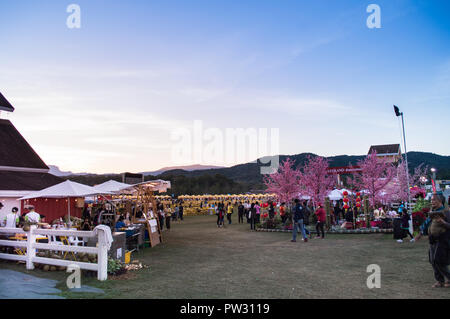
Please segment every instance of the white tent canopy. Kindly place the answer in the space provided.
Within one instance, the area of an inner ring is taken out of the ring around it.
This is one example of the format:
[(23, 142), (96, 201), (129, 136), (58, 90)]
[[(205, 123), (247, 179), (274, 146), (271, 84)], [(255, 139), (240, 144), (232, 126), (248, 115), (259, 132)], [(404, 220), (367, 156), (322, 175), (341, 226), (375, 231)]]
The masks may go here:
[(109, 192), (102, 191), (90, 186), (82, 184), (67, 180), (61, 183), (42, 190), (41, 191), (33, 192), (19, 199), (22, 200), (37, 198), (56, 198), (79, 197), (83, 197), (95, 195), (100, 194), (109, 194)]
[(343, 195), (341, 190), (335, 189), (328, 194), (329, 199), (335, 201), (343, 199)]
[(335, 200), (335, 201), (343, 199), (344, 197), (343, 195), (344, 191), (347, 191), (349, 196), (354, 194), (353, 192), (349, 190), (344, 188), (345, 189), (335, 189), (328, 194), (329, 199), (331, 200)]
[[(61, 183), (42, 190), (41, 191), (33, 192), (19, 199), (19, 200), (23, 200), (37, 198), (64, 198), (81, 197), (85, 197), (94, 195), (105, 194), (109, 194), (109, 192), (104, 192), (93, 187), (67, 180)], [(68, 202), (68, 207), (69, 225), (71, 224), (70, 219), (70, 199)]]
[(122, 190), (130, 187), (131, 185), (123, 183), (118, 182), (114, 180), (110, 180), (108, 181), (98, 185), (95, 185), (95, 188), (100, 191), (116, 193), (116, 192), (120, 192)]

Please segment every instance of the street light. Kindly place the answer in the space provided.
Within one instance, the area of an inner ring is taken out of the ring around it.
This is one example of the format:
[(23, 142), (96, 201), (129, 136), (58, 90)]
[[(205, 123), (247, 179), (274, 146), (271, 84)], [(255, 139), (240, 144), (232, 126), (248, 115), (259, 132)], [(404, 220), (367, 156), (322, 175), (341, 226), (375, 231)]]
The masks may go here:
[(401, 115), (402, 121), (403, 134), (404, 148), (405, 155), (406, 169), (407, 184), (408, 194), (408, 212), (410, 209), (410, 203), (411, 201), (409, 179), (409, 172), (407, 155), (406, 140), (405, 134), (404, 121), (403, 112), (400, 112), (399, 108), (398, 107), (394, 105), (394, 110), (397, 117), (400, 117)]
[(434, 192), (438, 191), (438, 187), (439, 187), (436, 183), (436, 174), (437, 170), (436, 168), (432, 168), (430, 169), (432, 173), (432, 182), (433, 192)]
[(435, 180), (436, 178), (436, 171), (438, 171), (434, 168), (432, 168), (430, 169), (433, 175), (433, 179)]

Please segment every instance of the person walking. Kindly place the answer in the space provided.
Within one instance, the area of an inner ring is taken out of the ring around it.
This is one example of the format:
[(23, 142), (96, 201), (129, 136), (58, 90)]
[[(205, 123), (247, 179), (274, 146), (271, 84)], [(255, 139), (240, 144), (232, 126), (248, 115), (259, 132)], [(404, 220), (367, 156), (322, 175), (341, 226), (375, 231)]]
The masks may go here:
[(304, 221), (304, 217), (303, 212), (304, 214), (304, 209), (302, 205), (300, 203), (298, 199), (295, 199), (294, 213), (293, 216), (293, 238), (290, 242), (296, 242), (296, 240), (298, 229), (300, 229), (303, 239), (304, 243), (308, 241), (308, 239), (305, 232), (303, 221)]
[(220, 227), (224, 227), (224, 220), (226, 212), (225, 209), (225, 204), (222, 202), (221, 201), (219, 208), (219, 221)]
[(158, 209), (157, 213), (158, 215), (161, 231), (162, 231), (164, 227), (164, 223), (165, 219), (163, 207), (162, 207), (158, 205), (157, 204)]
[(180, 204), (179, 209), (179, 217), (180, 221), (183, 221), (183, 215), (184, 209), (182, 204)]
[(256, 202), (254, 207), (256, 210), (256, 221), (254, 222), (259, 223), (260, 223), (261, 207), (258, 202)]
[[(400, 227), (403, 232), (404, 232), (403, 236), (409, 235), (411, 239), (410, 242), (414, 242), (415, 241), (414, 236), (410, 233), (409, 222), (411, 218), (409, 214), (406, 210), (403, 210), (401, 218), (401, 225)], [(398, 239), (397, 242), (402, 243), (403, 241), (403, 239)]]
[(238, 224), (243, 223), (243, 218), (245, 209), (243, 205), (242, 206), (242, 202), (239, 202), (238, 211)]
[(227, 219), (229, 224), (232, 224), (232, 219), (231, 219), (233, 212), (233, 207), (232, 203), (229, 203), (227, 206)]
[(252, 203), (249, 210), (249, 218), (250, 222), (251, 230), (256, 230), (255, 226), (256, 222), (256, 210), (255, 203)]
[(167, 230), (170, 230), (171, 226), (172, 213), (171, 208), (168, 204), (166, 207), (166, 212), (165, 216), (166, 226)]
[(320, 203), (318, 204), (318, 208), (315, 213), (315, 214), (317, 218), (316, 229), (317, 234), (316, 238), (320, 238), (324, 239), (325, 235), (324, 230), (324, 226), (326, 222), (326, 213), (324, 209)]
[[(423, 236), (428, 236), (429, 240), (429, 251), (428, 253), (429, 261), (433, 269), (436, 282), (432, 287), (435, 288), (450, 288), (450, 272), (448, 268), (450, 264), (450, 211), (445, 206), (445, 198), (440, 191), (439, 193), (434, 193), (431, 200), (432, 212), (440, 212), (444, 214), (445, 218), (438, 218), (432, 221), (430, 217), (427, 218), (425, 222), (421, 225), (419, 234), (415, 240), (419, 240)], [(438, 235), (432, 234), (430, 225), (436, 222), (446, 230)]]
[(244, 205), (244, 209), (245, 209), (244, 211), (248, 225), (250, 222), (250, 210), (251, 206), (247, 200)]

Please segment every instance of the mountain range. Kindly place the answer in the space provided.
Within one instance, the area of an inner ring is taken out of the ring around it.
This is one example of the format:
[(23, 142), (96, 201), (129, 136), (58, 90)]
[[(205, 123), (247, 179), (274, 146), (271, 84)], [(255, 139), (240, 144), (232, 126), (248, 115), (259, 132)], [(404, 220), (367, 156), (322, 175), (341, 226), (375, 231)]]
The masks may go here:
[[(139, 174), (143, 174), (145, 176), (157, 176), (164, 173), (168, 171), (179, 170), (183, 170), (188, 172), (197, 170), (200, 171), (204, 170), (224, 168), (223, 166), (205, 165), (195, 164), (193, 165), (183, 166), (165, 167), (155, 171), (139, 172)], [(70, 171), (61, 171), (59, 167), (54, 165), (48, 165), (49, 169), (50, 167), (49, 173), (53, 175), (61, 177), (73, 176), (77, 176), (96, 175), (91, 173), (74, 173)], [(114, 175), (114, 173), (106, 173), (105, 175)]]
[[(200, 165), (171, 167), (164, 168), (157, 171), (149, 172), (145, 172), (145, 180), (160, 179), (170, 180), (172, 183), (172, 188), (169, 192), (176, 195), (184, 194), (223, 193), (232, 193), (264, 190), (263, 177), (260, 172), (260, 168), (265, 165), (259, 160), (255, 162), (242, 164), (229, 167), (221, 167)], [(408, 159), (410, 171), (421, 164), (437, 168), (437, 179), (450, 179), (450, 156), (444, 156), (432, 153), (420, 152), (408, 152)], [(78, 182), (90, 185), (99, 184), (111, 179), (122, 181), (120, 174), (105, 174), (101, 175), (91, 174), (78, 175), (64, 176), (64, 177)], [(336, 167), (356, 165), (358, 161), (364, 159), (366, 155), (340, 155), (338, 156), (327, 157), (330, 161), (330, 167)], [(284, 161), (288, 157), (292, 159), (297, 167), (301, 167), (309, 156), (318, 156), (311, 153), (302, 153), (295, 155), (280, 155), (280, 163)]]

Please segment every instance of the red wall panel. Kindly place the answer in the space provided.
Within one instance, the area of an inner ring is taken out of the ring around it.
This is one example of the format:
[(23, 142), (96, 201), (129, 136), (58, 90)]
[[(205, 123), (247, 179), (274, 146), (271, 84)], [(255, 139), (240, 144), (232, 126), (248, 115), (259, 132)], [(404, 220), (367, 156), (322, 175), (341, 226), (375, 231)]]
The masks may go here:
[[(24, 216), (29, 210), (24, 210), (24, 206), (28, 205), (32, 205), (35, 207), (35, 211), (40, 214), (45, 216), (46, 222), (50, 223), (54, 220), (64, 216), (68, 214), (68, 199), (56, 199), (48, 198), (50, 199), (40, 198), (36, 198), (38, 199), (33, 199), (22, 201), (22, 211)], [(76, 217), (81, 217), (83, 208), (77, 208), (75, 203), (76, 198), (70, 198), (70, 215)]]

